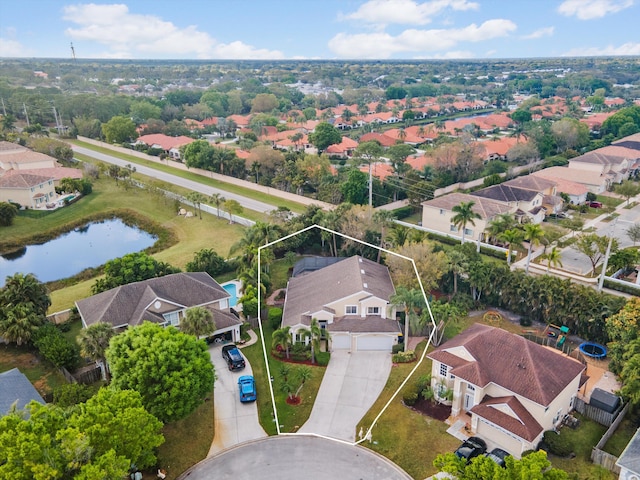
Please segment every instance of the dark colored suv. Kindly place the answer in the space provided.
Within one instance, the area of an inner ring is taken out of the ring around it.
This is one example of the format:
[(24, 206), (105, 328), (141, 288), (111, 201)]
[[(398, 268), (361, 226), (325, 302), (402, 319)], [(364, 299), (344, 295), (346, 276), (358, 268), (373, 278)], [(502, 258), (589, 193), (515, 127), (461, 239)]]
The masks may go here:
[(454, 453), (458, 458), (465, 459), (468, 463), (474, 458), (485, 453), (486, 451), (486, 443), (481, 439), (477, 437), (470, 437), (462, 443)]
[(506, 464), (505, 460), (509, 453), (499, 448), (494, 448), (492, 451), (486, 454), (486, 457), (490, 459), (500, 466), (504, 468)]
[(237, 370), (241, 370), (245, 368), (245, 361), (242, 355), (239, 350), (235, 344), (230, 344), (222, 347), (222, 357), (226, 360), (229, 370), (233, 371)]

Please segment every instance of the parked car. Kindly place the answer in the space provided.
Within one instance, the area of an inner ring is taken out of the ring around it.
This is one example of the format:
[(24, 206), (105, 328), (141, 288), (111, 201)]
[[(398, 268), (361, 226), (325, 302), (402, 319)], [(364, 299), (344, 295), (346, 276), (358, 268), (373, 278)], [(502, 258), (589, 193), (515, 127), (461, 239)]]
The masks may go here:
[(602, 208), (603, 206), (604, 205), (600, 202), (596, 201), (592, 201), (590, 202), (589, 203), (589, 207), (594, 208)]
[(483, 454), (486, 452), (486, 443), (481, 439), (477, 437), (470, 437), (462, 443), (454, 453), (458, 458), (465, 459), (468, 463), (474, 458)]
[(240, 400), (242, 403), (255, 401), (257, 397), (254, 376), (244, 376), (240, 377), (238, 381), (239, 391), (239, 396)]
[(511, 454), (499, 448), (495, 448), (488, 453), (487, 452), (486, 457), (490, 459), (500, 466), (504, 468), (506, 464), (504, 459)]
[(233, 371), (240, 370), (244, 369), (246, 365), (244, 358), (235, 344), (231, 344), (222, 346), (222, 357), (226, 360), (229, 370)]

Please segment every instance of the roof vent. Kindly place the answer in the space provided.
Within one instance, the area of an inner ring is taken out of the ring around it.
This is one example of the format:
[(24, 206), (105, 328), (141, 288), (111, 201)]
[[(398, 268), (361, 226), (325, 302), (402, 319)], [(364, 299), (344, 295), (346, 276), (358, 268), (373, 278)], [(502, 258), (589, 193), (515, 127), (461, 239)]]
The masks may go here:
[(363, 283), (364, 288), (368, 288), (368, 284), (367, 283)]
[(362, 263), (363, 261), (363, 260), (360, 256), (359, 258), (359, 262)]
[(359, 270), (362, 272), (360, 273), (364, 275), (365, 274), (365, 270), (363, 269)]
[(154, 306), (154, 307), (156, 310), (160, 309), (162, 304), (161, 303), (160, 301), (155, 301)]

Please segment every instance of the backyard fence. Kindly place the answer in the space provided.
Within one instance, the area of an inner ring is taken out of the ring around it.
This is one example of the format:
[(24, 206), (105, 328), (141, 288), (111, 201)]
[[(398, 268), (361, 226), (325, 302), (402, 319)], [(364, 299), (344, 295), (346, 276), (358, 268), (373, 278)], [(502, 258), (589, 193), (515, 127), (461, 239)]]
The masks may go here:
[(620, 467), (615, 464), (618, 459), (617, 456), (610, 454), (602, 450), (610, 438), (611, 438), (626, 415), (629, 409), (629, 404), (627, 404), (618, 415), (595, 447), (592, 448), (591, 459), (593, 463), (599, 465), (616, 474), (620, 473)]
[(605, 411), (599, 408), (593, 407), (580, 398), (576, 398), (574, 404), (574, 409), (581, 414), (602, 425), (608, 427), (612, 425), (623, 409), (622, 405), (611, 413)]
[(80, 369), (73, 374), (70, 373), (66, 368), (62, 367), (59, 369), (68, 382), (73, 383), (92, 384), (101, 380), (102, 379), (102, 375), (100, 367), (96, 364), (95, 364)]
[(67, 310), (60, 311), (49, 315), (46, 317), (48, 321), (53, 323), (57, 325), (64, 323), (69, 320), (71, 313), (71, 309), (67, 309)]
[(557, 345), (558, 339), (557, 337), (539, 336), (532, 333), (526, 332), (521, 335), (526, 339), (541, 345), (554, 348), (558, 350), (567, 355), (570, 355), (573, 350), (575, 349), (575, 345), (569, 344), (565, 341), (559, 348)]

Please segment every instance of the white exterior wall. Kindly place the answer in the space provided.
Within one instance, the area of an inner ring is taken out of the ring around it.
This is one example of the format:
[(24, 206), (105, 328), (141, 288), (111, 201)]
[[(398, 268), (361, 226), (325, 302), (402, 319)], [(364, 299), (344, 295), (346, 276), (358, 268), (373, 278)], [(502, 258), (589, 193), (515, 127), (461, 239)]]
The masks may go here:
[(335, 311), (337, 316), (339, 317), (347, 315), (346, 310), (346, 306), (357, 306), (357, 311), (356, 315), (366, 316), (366, 307), (379, 307), (380, 316), (386, 317), (387, 301), (376, 297), (371, 297), (369, 293), (363, 291), (338, 300), (334, 302), (327, 304), (327, 306)]
[[(10, 201), (31, 208), (43, 208), (45, 204), (55, 201), (58, 197), (55, 191), (55, 187), (53, 179), (52, 179), (30, 188), (0, 188), (0, 201), (5, 202)], [(36, 199), (32, 198), (39, 193), (46, 196)]]

